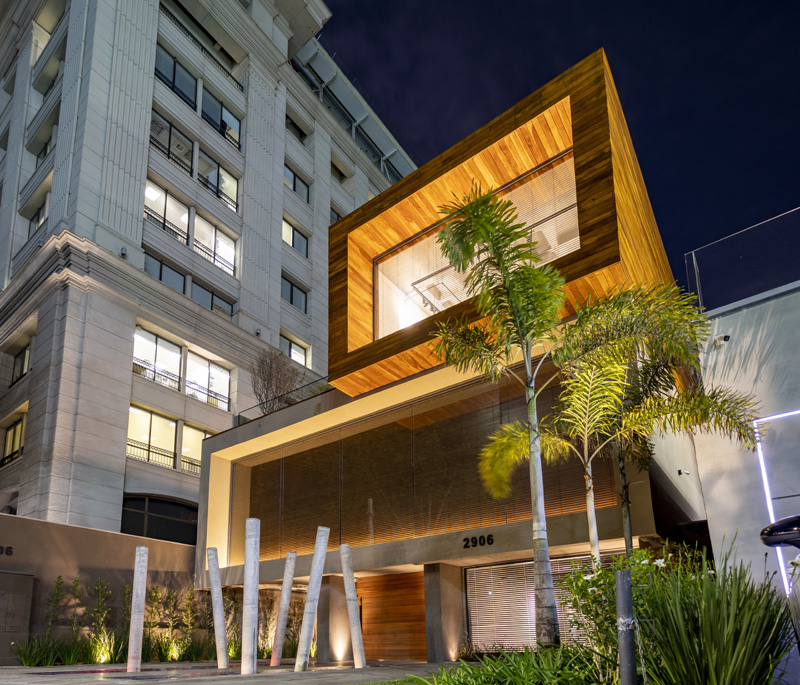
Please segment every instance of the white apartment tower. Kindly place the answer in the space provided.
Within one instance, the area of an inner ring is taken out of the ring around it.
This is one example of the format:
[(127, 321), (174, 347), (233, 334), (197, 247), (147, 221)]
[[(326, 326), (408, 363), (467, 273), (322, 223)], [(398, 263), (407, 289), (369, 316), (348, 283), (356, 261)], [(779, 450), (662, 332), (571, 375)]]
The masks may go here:
[(321, 0), (31, 0), (0, 3), (0, 406), (0, 436), (5, 435), (0, 467), (0, 511), (39, 519), (194, 543), (201, 439), (233, 426), (235, 414), (255, 405), (248, 369), (264, 348), (277, 347), (308, 369), (309, 380), (327, 375), (328, 225), (412, 171), (413, 163), (313, 36), (332, 15)]

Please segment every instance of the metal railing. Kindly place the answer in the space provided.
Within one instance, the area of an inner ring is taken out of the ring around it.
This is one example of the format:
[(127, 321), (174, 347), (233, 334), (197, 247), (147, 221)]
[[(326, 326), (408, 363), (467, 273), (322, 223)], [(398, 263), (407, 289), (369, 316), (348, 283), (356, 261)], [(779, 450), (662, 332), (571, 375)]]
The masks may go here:
[(186, 380), (186, 394), (199, 400), (228, 412), (229, 404), (229, 397), (211, 390), (197, 383)]
[(0, 467), (1, 467), (13, 461), (21, 456), (23, 452), (23, 445), (19, 449), (12, 452), (0, 458)]
[(190, 176), (192, 175), (192, 166), (186, 163), (170, 151), (169, 148), (152, 136), (150, 138), (150, 143), (154, 148), (184, 171)]
[(189, 106), (194, 110), (196, 107), (196, 99), (184, 92), (172, 79), (155, 67), (154, 70), (155, 76), (158, 78)]
[(164, 468), (175, 469), (176, 452), (156, 447), (145, 443), (128, 438), (127, 443), (127, 456), (142, 461), (155, 464)]
[(201, 464), (200, 460), (193, 459), (182, 455), (181, 460), (181, 468), (182, 472), (199, 477), (200, 476)]
[(214, 66), (224, 74), (229, 81), (237, 87), (240, 92), (244, 93), (244, 87), (226, 67), (219, 62), (216, 58), (194, 35), (178, 18), (163, 5), (160, 5), (160, 10), (169, 21), (179, 29), (203, 54)]
[(230, 144), (238, 150), (240, 150), (240, 141), (229, 133), (229, 127), (223, 122), (216, 121), (204, 111), (201, 114), (202, 119), (205, 121)]
[(159, 368), (144, 359), (133, 358), (133, 373), (171, 388), (179, 391), (181, 378), (177, 375)]
[(236, 416), (235, 425), (241, 425), (322, 394), (333, 389), (326, 377), (312, 381), (289, 392), (268, 400), (243, 411)]
[(215, 251), (195, 238), (194, 241), (194, 249), (208, 261), (232, 276), (234, 275), (234, 265), (223, 258), (217, 255)]
[(211, 180), (202, 174), (198, 173), (197, 180), (202, 185), (225, 204), (229, 206), (234, 212), (238, 211), (238, 201), (229, 196), (217, 185), (210, 181)]
[(145, 205), (144, 210), (144, 216), (150, 223), (163, 230), (173, 238), (185, 244), (189, 243), (189, 236), (188, 232), (182, 229)]

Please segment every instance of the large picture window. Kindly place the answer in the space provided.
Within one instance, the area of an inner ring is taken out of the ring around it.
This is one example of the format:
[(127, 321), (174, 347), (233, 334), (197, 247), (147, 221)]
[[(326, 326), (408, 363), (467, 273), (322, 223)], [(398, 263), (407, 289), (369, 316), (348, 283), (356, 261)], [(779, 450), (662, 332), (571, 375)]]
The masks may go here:
[(204, 152), (200, 151), (198, 165), (198, 179), (201, 184), (235, 212), (238, 208), (238, 179), (232, 174)]
[(216, 266), (232, 276), (234, 275), (235, 248), (235, 241), (221, 230), (201, 217), (195, 215), (194, 228), (194, 250)]
[(196, 108), (196, 79), (168, 52), (162, 46), (157, 45), (155, 69), (155, 75), (166, 85), (171, 89), (192, 108)]
[(238, 149), (240, 148), (240, 120), (227, 109), (219, 100), (204, 89), (203, 93), (202, 108), (202, 118), (205, 120), (232, 145)]
[(165, 190), (148, 179), (145, 188), (145, 204), (144, 215), (149, 222), (165, 231), (173, 238), (187, 245), (189, 236), (188, 230), (189, 208), (175, 198)]
[(129, 412), (128, 445), (127, 452), (128, 456), (142, 461), (151, 462), (167, 468), (175, 468), (175, 457), (176, 421), (138, 407), (131, 406)]
[(139, 328), (134, 335), (134, 350), (133, 369), (134, 373), (176, 390), (180, 389), (181, 348), (159, 336)]
[(197, 529), (197, 506), (153, 496), (124, 496), (123, 503), (121, 529), (122, 533), (192, 545), (196, 545)]
[(229, 406), (230, 372), (226, 369), (190, 351), (187, 358), (186, 383), (186, 394), (207, 403), (227, 411)]

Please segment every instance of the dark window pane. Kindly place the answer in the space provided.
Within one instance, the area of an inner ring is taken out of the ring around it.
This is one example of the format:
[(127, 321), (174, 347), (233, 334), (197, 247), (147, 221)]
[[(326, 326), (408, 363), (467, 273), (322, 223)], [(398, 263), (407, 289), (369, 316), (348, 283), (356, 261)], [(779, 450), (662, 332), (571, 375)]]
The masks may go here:
[(230, 112), (230, 111), (223, 107), (222, 110), (222, 119), (225, 132), (238, 143), (240, 138), (240, 120)]
[(217, 310), (221, 310), (232, 317), (233, 305), (216, 295), (213, 295), (213, 309)]
[(162, 281), (167, 285), (181, 293), (184, 293), (184, 282), (185, 280), (184, 275), (173, 269), (165, 264), (162, 264)]
[(298, 177), (295, 177), (295, 191), (305, 202), (309, 202), (309, 187), (303, 180)]
[(279, 347), (281, 352), (287, 356), (290, 356), (291, 343), (288, 339), (283, 336), (280, 336), (279, 341)]
[(145, 254), (145, 272), (155, 278), (160, 279), (160, 274), (161, 262), (155, 258), (148, 254)]
[(123, 501), (123, 509), (131, 509), (139, 511), (144, 511), (146, 507), (146, 499), (143, 497), (126, 497)]
[(283, 278), (281, 280), (281, 298), (291, 303), (291, 297), (292, 285), (287, 279)]
[(144, 523), (145, 517), (144, 513), (135, 512), (123, 510), (122, 513), (120, 533), (143, 536), (145, 532), (144, 529)]
[(213, 122), (217, 124), (221, 123), (222, 109), (221, 102), (208, 92), (209, 91), (204, 90), (203, 94), (202, 109), (202, 113)]
[(184, 544), (195, 544), (196, 540), (196, 524), (180, 522), (161, 518), (157, 516), (148, 516), (146, 536), (151, 538), (183, 543)]
[(308, 239), (303, 234), (298, 231), (294, 231), (294, 246), (297, 251), (301, 253), (304, 257), (308, 257)]
[(155, 68), (159, 77), (167, 83), (171, 87), (173, 83), (173, 79), (174, 61), (170, 54), (159, 45), (157, 45)]
[(306, 313), (307, 301), (307, 297), (306, 293), (299, 288), (295, 287), (293, 290), (293, 297), (292, 304), (296, 307), (302, 312)]
[(199, 304), (209, 309), (212, 307), (212, 296), (211, 292), (196, 283), (192, 283), (192, 299)]
[(197, 509), (178, 502), (153, 498), (149, 498), (148, 512), (151, 514), (193, 522), (197, 522)]
[(196, 80), (181, 64), (176, 62), (175, 69), (175, 81), (174, 88), (193, 103), (196, 102)]

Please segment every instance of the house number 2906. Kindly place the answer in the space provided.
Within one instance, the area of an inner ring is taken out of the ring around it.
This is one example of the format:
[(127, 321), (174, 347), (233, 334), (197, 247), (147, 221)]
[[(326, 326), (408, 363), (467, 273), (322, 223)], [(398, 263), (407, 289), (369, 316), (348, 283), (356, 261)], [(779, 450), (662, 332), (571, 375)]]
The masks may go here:
[(11, 547), (6, 547), (0, 546), (0, 555), (6, 554), (4, 555), (11, 556), (13, 553), (13, 548)]
[(493, 545), (494, 541), (493, 534), (489, 534), (488, 536), (475, 536), (463, 538), (463, 548), (466, 549), (482, 546)]

